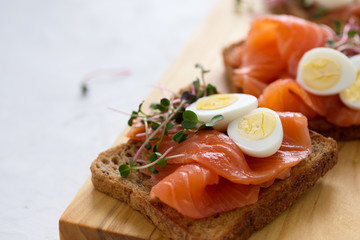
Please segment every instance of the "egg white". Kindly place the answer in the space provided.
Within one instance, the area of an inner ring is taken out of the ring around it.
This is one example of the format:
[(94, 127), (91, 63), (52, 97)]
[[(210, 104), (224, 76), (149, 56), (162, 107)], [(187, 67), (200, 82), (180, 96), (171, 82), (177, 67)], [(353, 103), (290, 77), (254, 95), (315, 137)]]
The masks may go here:
[(209, 122), (214, 116), (219, 115), (223, 115), (224, 119), (217, 122), (217, 123), (213, 128), (219, 131), (226, 131), (228, 125), (233, 119), (237, 118), (246, 114), (252, 110), (257, 108), (258, 105), (257, 98), (251, 95), (245, 94), (231, 94), (237, 97), (236, 101), (230, 105), (219, 109), (209, 110), (198, 110), (195, 105), (201, 100), (205, 99), (206, 97), (201, 98), (187, 107), (186, 110), (191, 110), (197, 114), (199, 120), (205, 122)]
[[(339, 95), (341, 100), (344, 104), (345, 105), (350, 108), (356, 110), (360, 110), (360, 100), (355, 101), (351, 101), (345, 98), (342, 92)], [(350, 57), (350, 60), (354, 65), (359, 72), (360, 70), (360, 55), (356, 55), (352, 57)]]
[(349, 59), (354, 65), (356, 69), (360, 69), (360, 54), (353, 56), (349, 58)]
[[(310, 50), (304, 54), (299, 63), (297, 73), (297, 82), (306, 90), (311, 93), (318, 95), (332, 95), (337, 94), (349, 87), (350, 87), (355, 80), (357, 71), (354, 65), (347, 56), (340, 52), (334, 49), (323, 47), (319, 48), (315, 48)], [(312, 59), (317, 58), (321, 58), (325, 57), (335, 61), (340, 65), (341, 71), (340, 79), (335, 85), (328, 89), (322, 90), (313, 89), (306, 84), (303, 78), (303, 69), (304, 65)]]
[[(257, 108), (242, 117), (238, 118), (234, 120), (228, 125), (227, 132), (228, 136), (234, 141), (245, 154), (250, 156), (262, 158), (267, 157), (272, 155), (278, 151), (282, 143), (283, 137), (283, 130), (281, 120), (276, 112), (267, 108)], [(272, 133), (266, 137), (262, 139), (258, 140), (252, 140), (244, 137), (239, 133), (238, 128), (239, 121), (246, 116), (258, 112), (266, 112), (272, 114), (275, 118), (276, 125)]]

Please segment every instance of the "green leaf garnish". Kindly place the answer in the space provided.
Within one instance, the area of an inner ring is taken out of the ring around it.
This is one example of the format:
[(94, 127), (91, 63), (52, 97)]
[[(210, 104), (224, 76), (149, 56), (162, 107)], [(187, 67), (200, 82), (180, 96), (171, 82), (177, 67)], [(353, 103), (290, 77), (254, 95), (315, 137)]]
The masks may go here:
[(216, 87), (210, 84), (209, 83), (206, 87), (206, 89), (207, 95), (211, 95), (216, 94), (218, 93)]
[(155, 110), (160, 110), (158, 111), (163, 112), (167, 111), (167, 107), (163, 106), (165, 105), (159, 104), (154, 103), (150, 105), (150, 109), (151, 108)]
[(149, 157), (149, 161), (152, 162), (156, 161), (158, 158), (155, 152), (151, 153)]
[(169, 106), (170, 106), (170, 100), (165, 98), (162, 98), (160, 101), (160, 103), (152, 103), (150, 106), (151, 109), (155, 110), (159, 110), (161, 112), (165, 112), (167, 111)]
[(192, 129), (196, 127), (198, 123), (199, 122), (195, 122), (189, 121), (184, 120), (181, 125), (183, 128), (188, 129)]
[(147, 168), (152, 172), (152, 173), (157, 174), (158, 172), (154, 166), (151, 166)]
[(184, 141), (188, 138), (188, 134), (184, 131), (186, 130), (181, 130), (175, 134), (172, 138), (174, 141), (180, 143)]
[(336, 35), (340, 35), (341, 33), (341, 22), (339, 20), (335, 20), (333, 21), (335, 26), (335, 31)]
[(211, 129), (211, 127), (207, 127), (205, 123), (201, 124), (198, 128), (196, 132), (199, 131), (204, 130)]
[(197, 78), (193, 83), (193, 85), (195, 89), (195, 90), (199, 90), (200, 86), (200, 80)]
[(352, 38), (357, 34), (357, 31), (352, 29), (348, 31), (348, 35), (351, 39)]
[(161, 125), (155, 122), (151, 122), (151, 127), (154, 131), (155, 130)]
[(199, 69), (203, 70), (203, 66), (201, 64), (197, 63), (195, 64), (195, 68), (201, 68)]
[[(168, 159), (183, 156), (183, 154), (167, 156), (173, 148), (165, 149), (164, 153), (159, 152), (160, 147), (165, 136), (170, 136), (173, 141), (180, 143), (188, 139), (190, 133), (195, 133), (201, 130), (210, 129), (219, 121), (224, 118), (221, 116), (216, 116), (212, 118), (210, 122), (206, 123), (199, 120), (197, 115), (193, 112), (185, 109), (185, 106), (194, 102), (199, 98), (217, 93), (216, 89), (213, 85), (205, 83), (205, 74), (211, 71), (205, 69), (201, 64), (196, 64), (195, 67), (201, 70), (201, 77), (194, 80), (189, 91), (183, 92), (179, 99), (174, 99), (162, 98), (159, 102), (150, 104), (151, 113), (149, 114), (142, 111), (143, 101), (139, 106), (137, 111), (133, 111), (127, 125), (132, 126), (135, 120), (144, 125), (145, 131), (145, 140), (136, 153), (133, 158), (129, 159), (129, 164), (124, 164), (119, 167), (121, 177), (127, 177), (132, 170), (147, 169), (153, 173), (158, 173), (155, 167), (155, 164), (162, 168), (166, 167)], [(148, 159), (137, 162), (137, 160), (141, 155), (144, 150), (149, 151)], [(170, 132), (171, 129), (175, 130)]]
[(137, 118), (138, 116), (138, 112), (133, 111), (129, 120), (128, 121), (128, 125), (131, 126), (132, 126), (133, 122), (133, 120)]
[(183, 119), (184, 119), (181, 125), (182, 125), (183, 128), (188, 129), (192, 129), (196, 127), (199, 122), (197, 115), (192, 111), (189, 110), (185, 110), (183, 113)]
[(160, 104), (164, 106), (165, 107), (169, 107), (170, 105), (170, 100), (166, 98), (162, 98), (160, 101)]
[(125, 178), (128, 177), (128, 176), (130, 172), (130, 167), (128, 165), (124, 164), (123, 164), (119, 166), (119, 170), (121, 177)]
[(198, 118), (196, 114), (197, 113), (193, 113), (195, 112), (189, 110), (185, 110), (183, 113), (183, 119), (187, 121), (198, 122)]
[(150, 108), (156, 110), (157, 109), (157, 105), (160, 105), (156, 103), (151, 103), (150, 106)]
[(157, 166), (158, 164), (161, 168), (165, 168), (167, 164), (167, 160), (164, 158), (160, 158), (157, 163)]
[(197, 63), (196, 65), (195, 63), (195, 68), (197, 68), (201, 69), (201, 70), (203, 74), (206, 73), (210, 72), (210, 70), (205, 70), (203, 66), (201, 64)]
[(176, 125), (172, 122), (168, 122), (165, 128), (164, 134), (167, 136), (168, 136), (168, 131), (174, 127)]
[(217, 115), (213, 117), (210, 121), (211, 122), (206, 123), (205, 126), (208, 127), (212, 127), (216, 125), (218, 121), (220, 121), (224, 119), (223, 115)]

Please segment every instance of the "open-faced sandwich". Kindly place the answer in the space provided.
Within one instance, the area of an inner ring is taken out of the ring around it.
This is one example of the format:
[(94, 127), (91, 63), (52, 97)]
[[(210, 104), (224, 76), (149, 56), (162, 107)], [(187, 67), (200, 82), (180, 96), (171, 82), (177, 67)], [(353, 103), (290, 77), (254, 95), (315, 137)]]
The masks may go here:
[(329, 26), (335, 30), (339, 27), (339, 24), (345, 24), (351, 18), (360, 19), (360, 2), (357, 0), (263, 0), (263, 3), (268, 11), (274, 14), (285, 14), (292, 15), (303, 18), (307, 20), (321, 24), (325, 24)]
[(249, 33), (245, 40), (236, 43), (224, 49), (223, 54), (227, 75), (236, 91), (254, 95), (259, 98), (259, 106), (269, 108), (276, 111), (290, 111), (303, 113), (309, 120), (309, 128), (327, 136), (331, 136), (337, 140), (351, 140), (360, 138), (360, 79), (358, 73), (360, 66), (360, 47), (359, 26), (355, 19), (350, 19), (341, 32), (337, 33), (324, 25), (320, 25), (289, 15), (269, 15), (258, 18), (252, 22)]
[[(260, 229), (289, 207), (337, 162), (337, 146), (334, 140), (308, 130), (306, 117), (300, 113), (284, 112), (276, 112), (267, 108), (259, 108), (257, 98), (247, 94), (218, 94), (214, 86), (202, 84), (198, 80), (193, 82), (189, 89), (170, 99), (164, 98), (159, 102), (150, 105), (151, 113), (144, 112), (141, 104), (138, 110), (133, 112), (129, 121), (131, 128), (128, 133), (129, 141), (101, 153), (91, 166), (93, 184), (96, 189), (124, 202), (142, 213), (168, 237), (174, 239), (246, 239), (255, 231)], [(207, 72), (202, 68), (202, 76)]]

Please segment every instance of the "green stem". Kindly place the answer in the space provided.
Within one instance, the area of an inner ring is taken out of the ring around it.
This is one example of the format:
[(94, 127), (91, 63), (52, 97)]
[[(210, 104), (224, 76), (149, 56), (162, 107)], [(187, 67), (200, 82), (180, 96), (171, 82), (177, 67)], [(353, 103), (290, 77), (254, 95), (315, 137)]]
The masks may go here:
[(184, 105), (185, 103), (185, 101), (182, 101), (178, 107), (172, 113), (167, 115), (167, 117), (163, 123), (153, 132), (152, 133), (144, 142), (139, 149), (135, 155), (133, 159), (133, 160), (135, 163), (140, 154), (144, 149), (147, 144), (149, 143), (150, 139), (151, 139), (166, 125), (175, 114), (179, 112)]
[[(145, 165), (139, 166), (135, 166), (130, 168), (131, 170), (135, 170), (144, 169), (155, 165), (159, 160), (164, 158), (165, 157), (162, 157), (158, 159), (157, 160)], [(165, 158), (166, 159), (170, 159), (184, 156), (186, 154), (176, 154), (178, 155), (173, 155)]]

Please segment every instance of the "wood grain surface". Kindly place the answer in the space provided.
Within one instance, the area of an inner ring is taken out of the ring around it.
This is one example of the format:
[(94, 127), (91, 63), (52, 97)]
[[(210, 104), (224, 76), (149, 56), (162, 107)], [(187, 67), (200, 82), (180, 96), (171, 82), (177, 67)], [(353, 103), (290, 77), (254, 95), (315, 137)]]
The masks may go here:
[[(251, 240), (265, 239), (360, 239), (360, 141), (339, 143), (339, 163), (319, 181), (312, 190), (301, 197), (299, 201), (278, 217), (269, 225), (252, 235)], [(199, 72), (194, 67), (194, 63), (202, 63), (206, 68), (211, 69), (211, 73), (207, 76), (208, 81), (214, 84), (223, 92), (231, 91), (225, 79), (224, 67), (222, 63), (221, 50), (226, 46), (246, 36), (252, 16), (246, 13), (236, 10), (233, 0), (218, 0), (213, 10), (199, 27), (181, 53), (174, 60), (159, 82), (162, 86), (176, 91), (190, 83)], [(123, 203), (95, 190), (89, 177), (76, 195), (59, 220), (60, 240), (83, 239), (167, 239), (160, 231), (138, 212)], [(159, 90), (155, 90), (146, 99), (147, 103), (157, 100), (161, 97)], [(114, 145), (125, 141), (124, 133), (128, 130), (125, 128)]]

